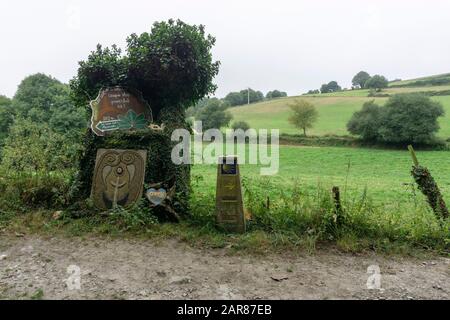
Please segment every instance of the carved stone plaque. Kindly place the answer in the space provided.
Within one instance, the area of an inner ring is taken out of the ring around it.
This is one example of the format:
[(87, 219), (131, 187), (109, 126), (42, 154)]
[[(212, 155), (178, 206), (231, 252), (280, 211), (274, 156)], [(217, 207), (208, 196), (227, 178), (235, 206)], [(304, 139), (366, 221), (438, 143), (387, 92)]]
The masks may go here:
[(232, 232), (245, 233), (245, 220), (243, 206), (243, 202), (240, 175), (238, 161), (236, 156), (228, 156), (226, 157), (219, 157), (217, 178), (216, 201), (216, 218), (218, 225), (227, 231)]
[(103, 136), (112, 131), (119, 130), (127, 130), (142, 129), (148, 126), (152, 121), (152, 113), (150, 107), (140, 93), (131, 91), (121, 87), (113, 87), (101, 90), (97, 98), (90, 103), (92, 111), (91, 124), (91, 129), (96, 135)]
[(147, 153), (145, 150), (130, 150), (108, 149), (98, 149), (97, 154), (92, 185), (91, 195), (95, 206), (100, 209), (106, 210), (118, 205), (125, 207), (132, 205), (140, 198), (142, 194), (145, 172), (146, 157)]

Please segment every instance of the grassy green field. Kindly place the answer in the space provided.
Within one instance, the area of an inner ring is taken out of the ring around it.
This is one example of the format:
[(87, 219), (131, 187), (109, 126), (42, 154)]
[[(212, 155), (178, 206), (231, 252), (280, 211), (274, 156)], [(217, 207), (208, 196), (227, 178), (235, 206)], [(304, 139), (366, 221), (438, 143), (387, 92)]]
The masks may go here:
[[(364, 247), (385, 248), (391, 244), (431, 248), (448, 252), (449, 230), (448, 222), (439, 223), (423, 196), (417, 189), (410, 174), (412, 163), (408, 151), (379, 150), (359, 148), (280, 146), (280, 171), (274, 176), (261, 176), (258, 165), (243, 164), (241, 168), (246, 214), (252, 218), (248, 226), (252, 230), (260, 229), (270, 232), (287, 234), (316, 239), (337, 239), (338, 247), (347, 247), (347, 243), (351, 243), (350, 247), (362, 242)], [(192, 180), (193, 191), (191, 203), (193, 218), (200, 225), (213, 225), (215, 201), (216, 165), (193, 165)], [(450, 151), (423, 151), (418, 153), (419, 161), (430, 169), (440, 187), (446, 201), (450, 204)], [(345, 215), (345, 227), (336, 226), (331, 192), (332, 186), (339, 186)], [(292, 236), (291, 242), (304, 241)]]
[[(234, 121), (247, 121), (254, 129), (280, 129), (280, 133), (285, 133), (292, 134), (300, 132), (287, 121), (290, 113), (289, 104), (296, 99), (304, 99), (309, 101), (317, 107), (319, 114), (319, 118), (313, 129), (309, 130), (308, 134), (313, 135), (325, 135), (329, 134), (340, 135), (348, 135), (346, 124), (354, 112), (361, 109), (362, 105), (367, 101), (374, 100), (380, 104), (384, 104), (387, 98), (370, 98), (365, 95), (359, 96), (367, 90), (356, 90), (344, 92), (340, 94), (354, 95), (350, 96), (302, 96), (282, 98), (253, 104), (235, 107), (229, 109), (234, 117)], [(431, 98), (442, 103), (446, 112), (445, 116), (439, 119), (441, 128), (438, 134), (439, 137), (446, 138), (450, 137), (450, 96), (436, 96)], [(426, 87), (422, 88), (403, 88), (387, 89), (397, 91), (401, 89), (408, 92), (425, 90), (425, 88), (438, 88), (436, 87)]]
[[(319, 185), (324, 188), (330, 190), (332, 186), (337, 185), (347, 192), (350, 197), (360, 197), (366, 187), (368, 196), (378, 204), (395, 205), (402, 203), (410, 203), (412, 199), (411, 183), (413, 182), (410, 172), (412, 162), (408, 151), (379, 150), (375, 149), (332, 147), (316, 147), (280, 146), (280, 166), (278, 174), (264, 177), (259, 175), (260, 166), (247, 164), (242, 165), (241, 173), (244, 178), (252, 181), (252, 188), (257, 186), (264, 190), (269, 182), (275, 189), (266, 192), (274, 197), (282, 192), (291, 192), (295, 185), (298, 185), (306, 190), (316, 190)], [(450, 151), (419, 151), (418, 155), (419, 161), (428, 167), (446, 196), (446, 200), (450, 203)], [(193, 165), (193, 175), (203, 177), (198, 187), (203, 190), (215, 190), (216, 165)]]

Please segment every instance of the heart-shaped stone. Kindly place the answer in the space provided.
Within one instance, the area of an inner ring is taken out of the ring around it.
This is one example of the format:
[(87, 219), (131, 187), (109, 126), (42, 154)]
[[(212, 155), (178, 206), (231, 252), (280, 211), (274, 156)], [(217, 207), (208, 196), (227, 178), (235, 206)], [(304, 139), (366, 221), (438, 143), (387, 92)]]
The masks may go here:
[(156, 205), (160, 205), (166, 197), (166, 190), (162, 188), (158, 189), (160, 190), (153, 189), (155, 188), (151, 188), (146, 191), (146, 196), (149, 201)]

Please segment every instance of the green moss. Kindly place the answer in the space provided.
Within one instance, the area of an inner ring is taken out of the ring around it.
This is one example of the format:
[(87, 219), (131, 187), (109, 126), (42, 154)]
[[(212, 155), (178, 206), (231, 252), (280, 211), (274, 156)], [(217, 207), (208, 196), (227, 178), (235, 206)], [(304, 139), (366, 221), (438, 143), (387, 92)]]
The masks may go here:
[[(158, 131), (147, 129), (132, 132), (120, 131), (114, 132), (107, 136), (103, 137), (97, 136), (90, 130), (86, 131), (84, 139), (84, 148), (81, 155), (77, 173), (70, 191), (70, 197), (72, 205), (71, 210), (75, 215), (80, 214), (80, 212), (91, 214), (94, 210), (88, 208), (82, 203), (90, 197), (91, 187), (96, 158), (97, 150), (102, 148), (109, 149), (123, 149), (146, 150), (147, 154), (145, 177), (144, 184), (151, 184), (165, 182), (174, 181), (176, 188), (176, 193), (172, 202), (174, 210), (180, 215), (188, 214), (188, 204), (190, 184), (190, 165), (175, 165), (171, 160), (171, 152), (173, 144), (170, 138), (171, 131), (166, 128), (162, 131)], [(162, 218), (167, 217), (163, 207), (158, 207), (153, 210), (154, 214)], [(176, 127), (179, 122), (171, 120), (169, 127)], [(184, 121), (183, 117), (176, 119)]]

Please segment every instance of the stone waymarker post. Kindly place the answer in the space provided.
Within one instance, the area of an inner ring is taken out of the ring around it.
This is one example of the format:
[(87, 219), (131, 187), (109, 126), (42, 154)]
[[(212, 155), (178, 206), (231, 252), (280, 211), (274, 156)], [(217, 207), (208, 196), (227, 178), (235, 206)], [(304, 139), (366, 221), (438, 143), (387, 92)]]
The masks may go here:
[(219, 226), (230, 232), (245, 233), (245, 220), (243, 206), (242, 190), (241, 185), (239, 168), (237, 156), (227, 156), (225, 157), (219, 157), (217, 176), (216, 199), (216, 219)]
[(97, 208), (105, 210), (110, 209), (118, 205), (125, 207), (129, 206), (138, 201), (142, 194), (144, 180), (147, 151), (143, 150), (98, 149), (91, 192), (93, 203)]
[(110, 131), (122, 130), (145, 129), (152, 121), (152, 113), (150, 108), (139, 92), (131, 92), (130, 90), (120, 87), (112, 87), (101, 90), (97, 98), (90, 103), (92, 111), (91, 124), (91, 128), (94, 133), (99, 136), (106, 136)]

